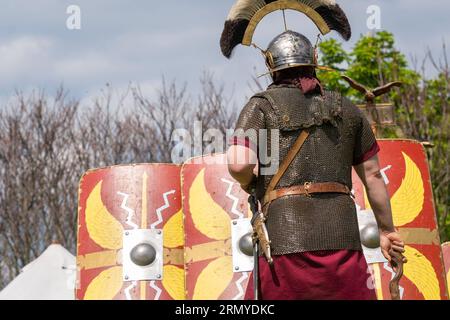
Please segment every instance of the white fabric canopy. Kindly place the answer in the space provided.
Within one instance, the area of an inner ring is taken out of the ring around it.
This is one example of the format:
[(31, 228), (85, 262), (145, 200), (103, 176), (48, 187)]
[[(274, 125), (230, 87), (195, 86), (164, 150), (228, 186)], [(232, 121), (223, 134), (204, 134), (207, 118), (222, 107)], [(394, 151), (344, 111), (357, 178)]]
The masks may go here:
[(38, 258), (27, 265), (23, 268), (21, 273), (5, 288), (0, 293), (0, 300), (75, 300), (74, 290), (76, 278), (76, 260), (74, 256), (62, 246), (57, 244), (52, 244)]

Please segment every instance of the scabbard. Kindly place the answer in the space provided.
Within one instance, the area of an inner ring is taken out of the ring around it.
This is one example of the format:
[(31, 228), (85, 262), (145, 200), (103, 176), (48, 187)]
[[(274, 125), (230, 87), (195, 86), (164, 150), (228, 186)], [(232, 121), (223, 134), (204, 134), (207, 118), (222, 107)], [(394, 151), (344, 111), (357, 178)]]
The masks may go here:
[(259, 245), (259, 247), (262, 251), (262, 252), (266, 259), (269, 264), (272, 264), (273, 262), (271, 251), (270, 241), (269, 237), (265, 223), (265, 219), (263, 213), (259, 213), (259, 215), (254, 219), (253, 224), (254, 235), (255, 235), (258, 241)]
[(254, 297), (255, 302), (260, 299), (259, 288), (259, 253), (260, 239), (256, 230), (255, 226), (257, 221), (261, 218), (262, 214), (258, 207), (258, 201), (256, 195), (252, 194), (248, 199), (249, 204), (253, 215), (251, 222), (253, 229), (253, 237), (252, 235), (253, 243), (253, 250), (254, 266), (253, 275)]
[(260, 300), (259, 291), (259, 245), (258, 241), (255, 241), (254, 244), (253, 248), (254, 260), (253, 281), (254, 291), (254, 300), (256, 301)]

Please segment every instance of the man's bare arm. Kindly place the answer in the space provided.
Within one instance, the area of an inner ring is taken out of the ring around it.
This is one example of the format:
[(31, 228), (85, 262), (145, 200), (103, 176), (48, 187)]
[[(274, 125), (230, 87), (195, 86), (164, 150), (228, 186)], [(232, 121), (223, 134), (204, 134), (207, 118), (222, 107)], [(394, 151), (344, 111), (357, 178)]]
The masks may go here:
[(227, 153), (227, 157), (228, 169), (231, 176), (240, 183), (244, 190), (248, 191), (247, 188), (253, 181), (255, 177), (255, 171), (257, 170), (257, 166), (258, 160), (257, 155), (254, 151), (249, 148), (242, 146), (238, 145), (234, 145), (229, 148)]
[(392, 213), (388, 191), (383, 178), (381, 174), (378, 157), (376, 156), (354, 168), (365, 186), (369, 202), (376, 218), (380, 232), (380, 243), (383, 254), (388, 260), (392, 260), (389, 254), (390, 248), (403, 254), (404, 250), (404, 244), (400, 236), (396, 231), (393, 222)]
[(357, 173), (365, 186), (369, 202), (373, 210), (379, 226), (380, 230), (386, 232), (391, 232), (396, 231), (393, 224), (392, 213), (390, 204), (390, 200), (386, 186), (380, 170), (378, 157), (376, 156), (371, 159), (355, 167)]

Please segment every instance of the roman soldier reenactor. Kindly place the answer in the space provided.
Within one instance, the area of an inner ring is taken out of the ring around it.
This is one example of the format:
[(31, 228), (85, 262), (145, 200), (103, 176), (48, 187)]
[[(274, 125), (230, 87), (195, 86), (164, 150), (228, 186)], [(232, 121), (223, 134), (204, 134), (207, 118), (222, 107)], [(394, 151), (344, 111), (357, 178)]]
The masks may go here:
[[(229, 171), (245, 190), (257, 199), (261, 215), (253, 221), (255, 237), (263, 254), (259, 259), (259, 290), (254, 291), (251, 281), (245, 298), (251, 299), (256, 291), (264, 299), (377, 299), (370, 280), (371, 276), (361, 246), (355, 203), (352, 197), (352, 168), (354, 168), (365, 185), (369, 201), (376, 217), (380, 233), (380, 244), (384, 255), (390, 262), (393, 255), (404, 253), (404, 243), (394, 227), (387, 189), (381, 174), (377, 154), (380, 149), (370, 125), (363, 113), (348, 99), (337, 92), (325, 90), (315, 73), (318, 67), (316, 49), (306, 37), (294, 31), (287, 30), (274, 39), (263, 53), (273, 82), (265, 91), (252, 97), (241, 113), (228, 151)], [(346, 39), (350, 38), (351, 31), (346, 15), (333, 0), (298, 0), (288, 1), (240, 0), (233, 8), (226, 23), (221, 42), (223, 53), (229, 58), (234, 47), (240, 43), (250, 45), (252, 36), (258, 22), (267, 14), (275, 10), (294, 9), (308, 15), (324, 34), (335, 29)], [(274, 163), (267, 163), (264, 153), (281, 162), (274, 173), (267, 170)], [(270, 139), (272, 130), (278, 130), (277, 142)], [(264, 129), (268, 131), (266, 140), (261, 133)]]

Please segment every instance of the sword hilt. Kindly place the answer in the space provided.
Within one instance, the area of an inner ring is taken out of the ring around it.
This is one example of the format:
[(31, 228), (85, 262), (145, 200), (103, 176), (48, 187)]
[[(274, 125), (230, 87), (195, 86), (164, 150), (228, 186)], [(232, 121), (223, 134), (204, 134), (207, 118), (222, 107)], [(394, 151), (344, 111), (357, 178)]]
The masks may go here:
[[(259, 292), (259, 241), (255, 231), (252, 237), (253, 243), (253, 249), (254, 265), (253, 276), (254, 296), (254, 300), (257, 301), (260, 299)], [(252, 227), (260, 214), (257, 199), (253, 193), (248, 199), (249, 205), (253, 215), (251, 221)]]

